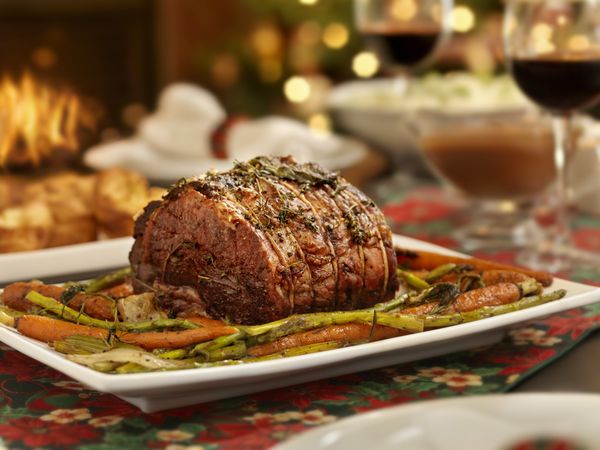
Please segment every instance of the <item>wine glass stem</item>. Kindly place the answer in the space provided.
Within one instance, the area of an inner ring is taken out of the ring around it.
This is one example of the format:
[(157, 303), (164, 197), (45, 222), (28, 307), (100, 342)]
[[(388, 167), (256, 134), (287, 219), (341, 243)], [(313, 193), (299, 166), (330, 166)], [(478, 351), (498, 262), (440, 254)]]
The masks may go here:
[(554, 227), (552, 240), (555, 247), (554, 252), (558, 254), (566, 248), (570, 246), (570, 218), (566, 177), (567, 159), (571, 154), (573, 149), (573, 139), (570, 114), (555, 114), (552, 121), (554, 137), (554, 161), (556, 173), (556, 179), (554, 211)]

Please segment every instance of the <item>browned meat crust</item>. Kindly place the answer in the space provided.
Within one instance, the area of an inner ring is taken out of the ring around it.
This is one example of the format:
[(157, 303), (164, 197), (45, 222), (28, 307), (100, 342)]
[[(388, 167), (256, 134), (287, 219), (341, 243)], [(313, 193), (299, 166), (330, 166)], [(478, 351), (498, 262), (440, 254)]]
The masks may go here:
[(264, 323), (296, 313), (366, 307), (392, 297), (397, 289), (396, 264), (390, 231), (381, 212), (367, 197), (336, 174), (330, 173), (313, 164), (299, 165), (289, 158), (257, 158), (245, 163), (239, 163), (229, 172), (208, 175), (200, 179), (184, 182), (173, 188), (163, 201), (151, 203), (135, 224), (135, 243), (130, 255), (136, 291), (153, 290), (160, 303), (174, 315), (202, 314), (239, 323)]

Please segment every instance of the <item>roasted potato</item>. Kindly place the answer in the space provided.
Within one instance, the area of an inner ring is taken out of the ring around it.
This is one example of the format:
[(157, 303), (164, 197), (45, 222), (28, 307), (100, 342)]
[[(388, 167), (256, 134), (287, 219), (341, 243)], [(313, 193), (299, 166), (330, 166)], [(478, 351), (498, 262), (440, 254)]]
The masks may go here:
[(100, 233), (110, 238), (132, 235), (133, 229), (134, 217), (152, 200), (160, 198), (164, 194), (164, 189), (154, 188), (149, 188), (147, 180), (143, 176), (128, 170), (116, 168), (99, 173), (97, 179), (94, 200), (94, 211)]
[(48, 244), (53, 224), (52, 214), (46, 203), (40, 201), (36, 201), (17, 207), (5, 208), (0, 214), (0, 253), (34, 250), (46, 247)]
[(100, 237), (112, 238), (131, 235), (133, 230), (133, 217), (150, 201), (161, 197), (165, 190), (157, 188), (149, 188), (147, 180), (137, 173), (124, 169), (112, 169), (91, 175), (81, 175), (73, 173), (64, 173), (32, 177), (0, 175), (0, 253), (31, 250), (93, 241)]

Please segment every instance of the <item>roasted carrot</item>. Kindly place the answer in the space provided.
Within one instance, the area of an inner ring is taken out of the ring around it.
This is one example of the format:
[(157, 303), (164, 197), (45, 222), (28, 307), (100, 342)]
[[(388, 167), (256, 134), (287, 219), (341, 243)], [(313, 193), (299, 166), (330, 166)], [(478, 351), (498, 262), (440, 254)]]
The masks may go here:
[(58, 300), (64, 291), (63, 287), (52, 285), (46, 285), (39, 281), (32, 281), (30, 282), (21, 282), (13, 283), (5, 287), (1, 297), (2, 302), (7, 306), (13, 309), (24, 312), (31, 312), (37, 310), (38, 306), (34, 304), (25, 298), (30, 291), (34, 290), (44, 295)]
[(402, 314), (415, 315), (424, 315), (429, 313), (440, 303), (436, 301), (426, 303), (416, 306), (406, 308), (402, 310)]
[(485, 286), (508, 282), (511, 283), (517, 283), (525, 281), (531, 278), (527, 275), (521, 272), (512, 271), (506, 270), (486, 270), (481, 273), (481, 279)]
[(141, 347), (147, 350), (180, 348), (214, 339), (214, 338), (235, 333), (239, 330), (232, 327), (216, 327), (189, 329), (180, 331), (148, 332), (138, 333), (118, 333), (117, 336), (123, 342)]
[[(10, 284), (5, 288), (1, 298), (4, 304), (16, 310), (27, 312), (33, 312), (40, 308), (33, 303), (26, 299), (27, 294), (33, 290), (47, 297), (59, 300), (65, 291), (65, 287), (45, 284), (38, 281), (32, 281), (30, 282), (21, 282)], [(103, 295), (78, 293), (67, 302), (68, 306), (74, 309), (83, 311), (88, 315), (95, 318), (103, 320), (114, 320), (114, 302)]]
[(64, 339), (71, 336), (80, 335), (90, 336), (102, 339), (107, 339), (109, 335), (108, 331), (104, 329), (86, 326), (38, 315), (25, 315), (15, 319), (15, 327), (21, 334), (47, 343)]
[(88, 315), (94, 318), (98, 319), (111, 321), (115, 319), (115, 309), (116, 307), (115, 302), (104, 296), (101, 295), (78, 293), (66, 303), (71, 308), (77, 310), (83, 310)]
[(434, 253), (423, 251), (416, 251), (396, 248), (396, 255), (398, 263), (402, 266), (407, 266), (411, 269), (416, 270), (424, 269), (431, 270), (443, 264), (452, 263), (472, 266), (476, 270), (482, 271), (487, 270), (505, 270), (519, 272), (535, 279), (544, 286), (551, 286), (553, 279), (551, 274), (547, 272), (528, 269), (475, 258), (465, 258)]
[(505, 282), (516, 283), (522, 282), (533, 278), (522, 272), (518, 272), (513, 270), (493, 269), (489, 270), (465, 272), (464, 274), (452, 273), (446, 275), (439, 279), (440, 282), (457, 282), (461, 276), (479, 276), (484, 285), (487, 286)]
[(224, 327), (228, 325), (224, 321), (216, 319), (212, 319), (207, 317), (185, 317), (186, 320), (195, 324), (206, 328), (209, 327)]
[[(475, 310), (485, 306), (496, 306), (511, 303), (520, 300), (523, 294), (522, 290), (517, 284), (509, 282), (501, 282), (495, 284), (471, 290), (458, 295), (448, 306), (443, 312), (445, 314), (459, 312), (466, 312)], [(401, 314), (420, 315), (430, 314), (440, 303), (436, 301), (420, 305), (403, 309)]]
[(279, 352), (288, 349), (314, 344), (328, 342), (338, 342), (344, 344), (350, 344), (368, 340), (372, 341), (384, 339), (402, 335), (407, 333), (400, 330), (384, 326), (376, 326), (373, 328), (370, 324), (348, 323), (339, 325), (332, 325), (304, 332), (294, 334), (286, 336), (274, 341), (250, 347), (247, 352), (249, 356), (259, 357)]
[(460, 294), (452, 303), (448, 312), (465, 312), (474, 310), (486, 306), (496, 306), (510, 303), (518, 301), (522, 296), (522, 292), (518, 285), (511, 283), (500, 283), (476, 289)]
[(134, 290), (130, 278), (128, 278), (125, 282), (109, 288), (108, 288), (98, 292), (100, 293), (116, 299), (121, 298), (127, 297), (134, 294)]

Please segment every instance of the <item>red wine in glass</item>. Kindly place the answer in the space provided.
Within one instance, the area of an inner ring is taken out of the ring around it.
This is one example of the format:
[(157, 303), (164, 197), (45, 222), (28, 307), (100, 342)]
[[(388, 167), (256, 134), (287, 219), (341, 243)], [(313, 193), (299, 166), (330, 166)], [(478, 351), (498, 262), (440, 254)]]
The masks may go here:
[(533, 58), (513, 59), (512, 64), (513, 76), (523, 92), (535, 102), (551, 111), (562, 113), (568, 113), (594, 106), (600, 99), (600, 54), (583, 55), (576, 59), (568, 59), (562, 58), (558, 55), (539, 58)]
[(402, 28), (386, 26), (387, 27), (366, 27), (361, 31), (367, 41), (377, 52), (384, 59), (390, 60), (396, 64), (404, 66), (412, 66), (416, 65), (424, 60), (433, 53), (442, 35), (442, 29), (430, 26), (418, 27)]

